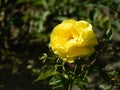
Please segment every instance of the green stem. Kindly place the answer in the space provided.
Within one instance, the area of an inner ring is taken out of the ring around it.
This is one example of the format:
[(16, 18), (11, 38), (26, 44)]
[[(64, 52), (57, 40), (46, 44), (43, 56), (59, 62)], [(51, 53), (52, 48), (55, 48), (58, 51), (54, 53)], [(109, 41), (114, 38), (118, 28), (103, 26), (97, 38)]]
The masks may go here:
[(68, 90), (72, 90), (72, 88), (73, 82), (71, 82), (68, 87)]
[[(68, 90), (72, 90), (72, 88), (75, 77), (73, 74), (72, 81), (71, 79), (70, 83), (68, 87)], [(74, 73), (76, 73), (77, 67), (77, 63), (74, 68)]]

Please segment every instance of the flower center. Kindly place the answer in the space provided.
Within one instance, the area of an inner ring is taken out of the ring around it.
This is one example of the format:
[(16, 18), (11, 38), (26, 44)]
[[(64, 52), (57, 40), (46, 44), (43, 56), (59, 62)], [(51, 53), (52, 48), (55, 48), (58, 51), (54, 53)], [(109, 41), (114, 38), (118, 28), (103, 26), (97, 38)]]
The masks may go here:
[(68, 38), (68, 40), (70, 40), (74, 39), (74, 38), (71, 34)]

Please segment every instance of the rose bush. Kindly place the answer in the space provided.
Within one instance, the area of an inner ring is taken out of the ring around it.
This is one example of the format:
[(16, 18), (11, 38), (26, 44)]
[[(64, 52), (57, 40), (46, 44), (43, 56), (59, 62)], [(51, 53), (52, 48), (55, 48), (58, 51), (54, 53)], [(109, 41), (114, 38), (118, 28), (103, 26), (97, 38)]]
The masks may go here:
[(71, 63), (75, 61), (74, 60), (79, 56), (80, 57), (84, 57), (89, 56), (95, 51), (94, 46), (98, 44), (98, 40), (97, 42), (96, 36), (92, 28), (92, 25), (88, 22), (82, 20), (80, 21), (76, 21), (71, 19), (69, 20), (65, 20), (60, 24), (55, 27), (52, 32), (50, 36), (50, 46), (55, 54), (59, 56), (63, 60), (67, 61)]

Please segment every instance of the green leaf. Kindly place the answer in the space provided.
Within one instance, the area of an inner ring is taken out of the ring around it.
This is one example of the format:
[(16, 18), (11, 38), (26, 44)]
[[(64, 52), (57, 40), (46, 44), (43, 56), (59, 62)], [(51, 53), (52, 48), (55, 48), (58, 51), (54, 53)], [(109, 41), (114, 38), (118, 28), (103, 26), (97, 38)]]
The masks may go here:
[(38, 77), (34, 82), (45, 79), (51, 76), (58, 74), (58, 73), (60, 73), (55, 70), (55, 66), (50, 67), (44, 66), (48, 68), (47, 69), (42, 71)]
[(85, 84), (86, 84), (86, 82), (81, 80), (82, 79), (79, 78), (75, 79), (74, 84), (75, 85), (76, 85), (82, 90), (88, 90)]
[(46, 61), (48, 56), (47, 55), (46, 53), (42, 53), (44, 54), (38, 59), (41, 60), (44, 64), (45, 62)]
[(112, 38), (113, 32), (111, 28), (111, 25), (110, 25), (106, 32), (107, 37), (110, 41)]
[(47, 42), (48, 40), (48, 36), (42, 33), (35, 33), (31, 34), (31, 39), (32, 37), (31, 42)]
[(19, 0), (15, 3), (18, 4), (28, 2), (30, 2), (30, 0)]
[(61, 79), (59, 75), (55, 75), (57, 76), (52, 77), (50, 81), (49, 80), (49, 84), (52, 86), (52, 89), (55, 89), (63, 87)]

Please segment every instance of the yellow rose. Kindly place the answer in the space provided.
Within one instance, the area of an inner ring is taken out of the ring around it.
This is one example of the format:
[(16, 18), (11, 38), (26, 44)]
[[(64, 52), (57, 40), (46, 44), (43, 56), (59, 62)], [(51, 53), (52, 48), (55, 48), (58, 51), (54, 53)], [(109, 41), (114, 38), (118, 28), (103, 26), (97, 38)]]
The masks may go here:
[(63, 60), (67, 61), (71, 63), (75, 61), (74, 60), (79, 56), (80, 57), (85, 57), (89, 56), (95, 51), (94, 46), (98, 44), (98, 42), (96, 38), (96, 34), (95, 36), (94, 32), (92, 28), (92, 25), (88, 22), (81, 20), (83, 21), (76, 21), (71, 19), (69, 20), (65, 20), (60, 24), (55, 27), (52, 32), (50, 36), (50, 45), (52, 49), (55, 54), (62, 58), (62, 60)]

